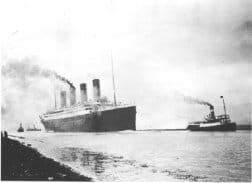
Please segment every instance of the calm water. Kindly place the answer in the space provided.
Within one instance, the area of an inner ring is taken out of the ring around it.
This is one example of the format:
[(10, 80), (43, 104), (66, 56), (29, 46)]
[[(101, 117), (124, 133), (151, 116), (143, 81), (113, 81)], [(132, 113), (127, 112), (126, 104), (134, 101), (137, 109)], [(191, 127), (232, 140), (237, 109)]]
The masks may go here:
[(250, 131), (222, 132), (200, 132), (178, 131), (126, 131), (122, 132), (102, 133), (56, 133), (34, 132), (13, 134), (26, 137), (18, 140), (27, 143), (29, 143), (40, 152), (71, 167), (82, 174), (92, 177), (96, 180), (103, 181), (144, 181), (148, 180), (165, 181), (251, 181), (251, 147), (250, 143), (251, 139)]

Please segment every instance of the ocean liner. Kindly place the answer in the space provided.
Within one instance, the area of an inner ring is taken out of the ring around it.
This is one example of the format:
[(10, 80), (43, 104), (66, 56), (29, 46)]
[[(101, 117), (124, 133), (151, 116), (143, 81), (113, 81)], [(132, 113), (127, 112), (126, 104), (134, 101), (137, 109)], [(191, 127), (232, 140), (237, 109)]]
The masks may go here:
[(210, 110), (210, 114), (205, 117), (205, 121), (203, 121), (189, 122), (187, 129), (193, 131), (235, 131), (236, 129), (236, 124), (235, 122), (231, 122), (230, 116), (228, 114), (227, 116), (225, 104), (223, 96), (220, 97), (223, 99), (223, 103), (224, 109), (225, 114), (217, 116), (215, 116), (214, 107), (214, 106), (209, 104)]
[(47, 131), (64, 132), (100, 132), (111, 131), (132, 130), (136, 130), (136, 106), (132, 105), (121, 104), (117, 104), (115, 98), (115, 92), (114, 95), (114, 102), (110, 102), (105, 98), (101, 98), (100, 85), (99, 79), (93, 79), (93, 88), (94, 98), (91, 102), (87, 100), (87, 87), (86, 83), (80, 84), (81, 103), (76, 104), (75, 88), (70, 86), (70, 106), (66, 108), (66, 91), (61, 91), (60, 96), (61, 104), (61, 108), (54, 110), (48, 112), (40, 116), (41, 121)]

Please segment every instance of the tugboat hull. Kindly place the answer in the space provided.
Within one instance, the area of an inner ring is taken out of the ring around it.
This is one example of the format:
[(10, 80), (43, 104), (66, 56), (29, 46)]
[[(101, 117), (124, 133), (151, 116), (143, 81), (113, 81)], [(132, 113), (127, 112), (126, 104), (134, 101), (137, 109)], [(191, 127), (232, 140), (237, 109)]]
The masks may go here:
[(228, 124), (224, 124), (213, 126), (207, 126), (203, 127), (199, 125), (189, 125), (187, 128), (188, 130), (193, 131), (236, 131), (236, 123), (226, 123)]

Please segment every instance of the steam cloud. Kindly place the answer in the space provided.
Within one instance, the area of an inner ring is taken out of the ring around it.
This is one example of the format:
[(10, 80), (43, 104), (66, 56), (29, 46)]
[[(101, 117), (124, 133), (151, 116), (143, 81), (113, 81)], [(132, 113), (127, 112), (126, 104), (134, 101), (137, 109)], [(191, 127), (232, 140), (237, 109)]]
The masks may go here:
[(36, 127), (43, 128), (42, 124), (41, 124), (39, 119), (39, 115), (45, 112), (49, 109), (54, 107), (54, 92), (59, 92), (59, 90), (64, 90), (69, 91), (69, 87), (74, 88), (74, 85), (70, 81), (53, 71), (41, 68), (41, 67), (33, 63), (31, 59), (25, 59), (23, 60), (13, 60), (9, 61), (6, 65), (2, 66), (2, 102), (1, 106), (2, 122), (2, 129), (10, 130), (14, 130), (16, 131), (19, 126), (19, 123), (22, 123), (25, 129), (34, 125), (36, 125)]

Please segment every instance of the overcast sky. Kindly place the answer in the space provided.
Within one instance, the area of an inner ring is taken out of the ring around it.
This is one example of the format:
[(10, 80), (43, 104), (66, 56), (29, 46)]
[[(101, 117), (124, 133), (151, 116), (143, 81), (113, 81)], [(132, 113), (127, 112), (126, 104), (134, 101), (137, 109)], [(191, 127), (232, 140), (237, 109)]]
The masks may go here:
[(89, 86), (89, 94), (91, 98), (91, 79), (100, 77), (102, 93), (112, 99), (111, 60), (111, 49), (114, 63), (116, 86), (118, 100), (132, 102), (138, 106), (138, 118), (151, 116), (147, 122), (139, 122), (140, 126), (152, 126), (152, 120), (161, 121), (158, 127), (168, 127), (167, 121), (174, 111), (181, 109), (181, 105), (175, 106), (177, 102), (173, 101), (174, 92), (203, 99), (217, 105), (221, 105), (220, 95), (224, 95), (229, 105), (235, 105), (252, 102), (252, 0), (246, 0), (137, 0), (65, 1), (9, 1), (1, 1), (1, 33), (2, 53), (1, 58), (4, 64), (13, 60), (21, 60), (27, 58), (44, 67), (56, 71), (70, 80), (77, 86), (82, 82), (87, 82)]

